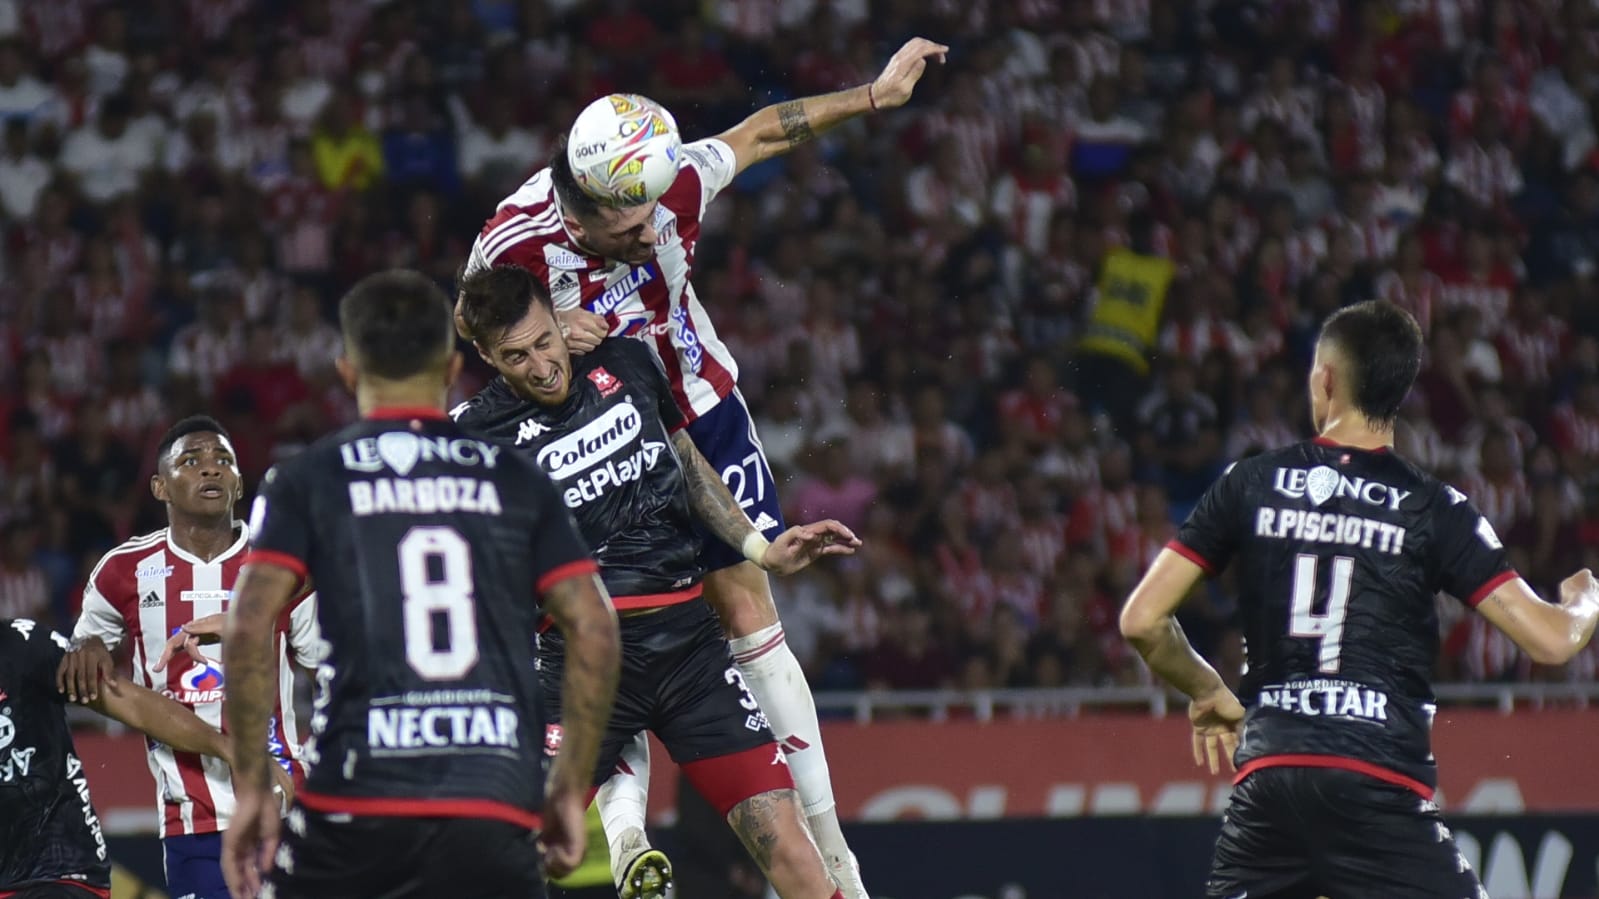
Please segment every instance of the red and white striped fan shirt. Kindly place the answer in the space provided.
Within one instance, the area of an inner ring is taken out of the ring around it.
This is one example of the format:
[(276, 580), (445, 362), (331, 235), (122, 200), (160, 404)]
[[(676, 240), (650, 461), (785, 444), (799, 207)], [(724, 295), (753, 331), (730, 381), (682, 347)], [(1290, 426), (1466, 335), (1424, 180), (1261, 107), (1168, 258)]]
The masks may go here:
[[(85, 589), (82, 613), (74, 629), (74, 639), (98, 637), (113, 649), (125, 639), (132, 645), (133, 682), (162, 693), (193, 710), (205, 722), (220, 729), (223, 722), (224, 674), (217, 645), (205, 646), (205, 665), (179, 653), (163, 672), (152, 671), (170, 635), (183, 624), (226, 611), (233, 585), (243, 565), (249, 536), (243, 522), (237, 522), (238, 540), (209, 563), (181, 549), (170, 538), (168, 528), (131, 539), (106, 554), (95, 568)], [(223, 760), (174, 751), (170, 746), (150, 741), (148, 759), (162, 809), (163, 837), (226, 831), (235, 803), (230, 770)], [(303, 598), (278, 621), (279, 694), (268, 737), (269, 748), (280, 763), (299, 758), (298, 731), (294, 715), (292, 661), (308, 666), (318, 664), (323, 653), (313, 597)]]
[(655, 257), (639, 267), (596, 256), (580, 248), (565, 228), (549, 169), (542, 169), (502, 202), (476, 238), (466, 266), (469, 273), (508, 263), (523, 267), (547, 285), (558, 311), (581, 307), (608, 318), (611, 336), (632, 336), (649, 341), (661, 359), (672, 384), (676, 403), (690, 422), (707, 413), (734, 390), (739, 369), (722, 341), (690, 284), (703, 213), (713, 198), (730, 183), (736, 171), (733, 150), (721, 140), (705, 139), (682, 147), (678, 178), (659, 201), (652, 221), (658, 236)]
[(1414, 286), (1407, 285), (1402, 274), (1396, 270), (1389, 270), (1378, 276), (1373, 289), (1378, 298), (1391, 303), (1409, 312), (1416, 320), (1423, 334), (1430, 334), (1433, 312), (1441, 300), (1444, 287), (1442, 279), (1430, 271), (1422, 271)]

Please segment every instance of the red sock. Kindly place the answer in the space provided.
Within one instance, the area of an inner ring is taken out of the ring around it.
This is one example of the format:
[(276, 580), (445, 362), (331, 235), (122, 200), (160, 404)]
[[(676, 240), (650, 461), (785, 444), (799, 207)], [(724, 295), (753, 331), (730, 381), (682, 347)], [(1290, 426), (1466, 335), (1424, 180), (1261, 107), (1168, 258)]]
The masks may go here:
[(837, 890), (833, 895), (832, 899), (845, 899), (844, 895), (842, 890)]

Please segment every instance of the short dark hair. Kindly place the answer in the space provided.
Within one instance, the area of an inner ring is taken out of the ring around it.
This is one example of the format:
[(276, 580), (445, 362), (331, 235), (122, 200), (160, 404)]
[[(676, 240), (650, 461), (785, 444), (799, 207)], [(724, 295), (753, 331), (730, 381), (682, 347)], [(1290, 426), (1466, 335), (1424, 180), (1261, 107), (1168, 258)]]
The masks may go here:
[(598, 216), (602, 208), (599, 202), (581, 189), (571, 168), (567, 153), (567, 138), (563, 135), (557, 140), (549, 162), (553, 186), (562, 211), (580, 220), (590, 220)]
[(454, 346), (454, 329), (450, 301), (441, 288), (430, 279), (415, 271), (395, 269), (366, 276), (341, 299), (339, 310), (340, 323), (347, 351), (355, 356), (361, 371), (389, 380), (405, 380), (439, 364)]
[(1389, 302), (1370, 300), (1348, 306), (1331, 315), (1323, 326), (1317, 342), (1334, 344), (1349, 366), (1347, 385), (1352, 391), (1356, 408), (1373, 424), (1388, 425), (1395, 420), (1419, 373), (1423, 343), (1422, 331), (1410, 313)]
[(469, 333), (474, 340), (491, 338), (521, 321), (536, 303), (553, 311), (553, 305), (549, 294), (534, 276), (524, 268), (512, 265), (500, 265), (461, 277), (458, 287), (462, 317)]
[(188, 435), (198, 433), (215, 433), (224, 438), (230, 439), (229, 434), (225, 427), (213, 417), (201, 414), (186, 417), (173, 424), (163, 435), (157, 449), (157, 460), (164, 459), (176, 443)]

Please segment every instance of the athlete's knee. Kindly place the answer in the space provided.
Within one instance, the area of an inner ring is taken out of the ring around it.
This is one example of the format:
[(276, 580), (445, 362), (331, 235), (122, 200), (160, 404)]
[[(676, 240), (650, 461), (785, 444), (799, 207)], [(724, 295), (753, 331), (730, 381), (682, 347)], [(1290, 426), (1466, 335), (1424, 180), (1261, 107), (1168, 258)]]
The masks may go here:
[(730, 637), (737, 638), (776, 624), (778, 617), (767, 576), (763, 570), (751, 563), (744, 562), (706, 574), (704, 585), (706, 600), (718, 614), (724, 629)]
[(728, 822), (741, 839), (782, 899), (825, 899), (834, 895), (836, 888), (822, 858), (800, 814), (798, 795), (792, 788), (763, 792), (740, 802), (727, 815)]

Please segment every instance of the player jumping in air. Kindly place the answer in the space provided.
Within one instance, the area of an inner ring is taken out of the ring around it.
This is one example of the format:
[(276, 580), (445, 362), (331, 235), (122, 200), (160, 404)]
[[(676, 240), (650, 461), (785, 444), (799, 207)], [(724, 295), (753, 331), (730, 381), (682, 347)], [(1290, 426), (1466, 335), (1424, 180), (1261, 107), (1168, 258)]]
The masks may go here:
[[(0, 895), (9, 899), (83, 899), (110, 896), (110, 867), (99, 819), (90, 800), (85, 767), (77, 755), (65, 713), (65, 698), (54, 681), (69, 644), (65, 637), (30, 619), (0, 619)], [(187, 708), (163, 696), (130, 683), (110, 681), (86, 704), (180, 752), (229, 759), (230, 741)], [(288, 776), (276, 768), (281, 786), (290, 787)]]
[[(223, 645), (230, 681), (227, 712), (230, 733), (260, 733), (275, 693), (270, 640), (275, 620), (306, 581), (316, 585), (328, 656), (317, 672), (317, 693), (306, 754), (312, 768), (288, 819), (289, 837), (277, 847), (279, 819), (266, 797), (269, 757), (262, 747), (238, 747), (237, 818), (224, 841), (224, 869), (237, 897), (254, 897), (269, 870), (275, 897), (542, 897), (540, 854), (552, 875), (566, 874), (583, 858), (585, 797), (618, 678), (618, 626), (591, 559), (550, 481), (519, 455), (467, 435), (443, 413), (447, 390), (460, 369), (447, 297), (420, 273), (397, 271), (368, 276), (343, 299), (339, 309), (346, 350), (337, 367), (355, 393), (364, 420), (328, 437), (270, 472), (250, 512), (254, 544), (238, 583)], [(541, 684), (531, 658), (540, 620), (547, 613), (573, 651), (561, 686), (567, 736), (545, 779)]]
[[(1423, 339), (1411, 315), (1388, 303), (1365, 301), (1330, 316), (1318, 339), (1309, 386), (1316, 439), (1239, 461), (1211, 486), (1172, 543), (1158, 556), (1121, 613), (1121, 629), (1156, 674), (1191, 697), (1194, 760), (1218, 771), (1218, 753), (1229, 755), (1237, 773), (1206, 892), (1211, 899), (1379, 896), (1388, 899), (1486, 897), (1432, 802), (1437, 778), (1429, 738), (1436, 706), (1430, 681), (1440, 643), (1434, 595), (1441, 591), (1465, 601), (1541, 664), (1562, 665), (1590, 640), (1599, 616), (1599, 586), (1586, 569), (1563, 582), (1559, 605), (1544, 603), (1512, 569), (1497, 534), (1466, 496), (1392, 453), (1394, 419), (1419, 370)], [(1233, 566), (1246, 645), (1246, 672), (1237, 697), (1186, 641), (1173, 613), (1200, 579)]]
[[(222, 726), (225, 671), (215, 650), (208, 658), (199, 650), (173, 661), (169, 641), (182, 642), (182, 629), (222, 614), (245, 558), (249, 532), (233, 515), (243, 490), (233, 448), (224, 428), (211, 418), (196, 415), (177, 422), (160, 440), (151, 491), (167, 507), (168, 528), (131, 539), (107, 553), (91, 574), (73, 635), (76, 648), (63, 659), (59, 685), (73, 698), (94, 699), (114, 669), (108, 648), (131, 642), (133, 683), (162, 692), (191, 709), (213, 728)], [(228, 828), (234, 809), (233, 783), (228, 767), (220, 761), (153, 741), (147, 749), (162, 800), (162, 835), (168, 892), (175, 897), (228, 899), (220, 865), (221, 833)], [(293, 663), (314, 669), (321, 651), (313, 596), (297, 597), (293, 609), (276, 624), (277, 699), (292, 697)], [(292, 772), (298, 757), (298, 733), (292, 701), (278, 701), (261, 727), (279, 767)]]
[[(948, 47), (918, 37), (904, 44), (873, 83), (837, 93), (789, 101), (762, 109), (721, 135), (684, 145), (677, 181), (656, 201), (628, 208), (603, 208), (578, 187), (562, 145), (550, 163), (502, 201), (475, 241), (467, 266), (469, 273), (508, 263), (528, 269), (550, 292), (573, 353), (589, 353), (607, 336), (631, 335), (651, 342), (664, 365), (691, 439), (766, 537), (774, 538), (785, 530), (771, 472), (743, 400), (736, 388), (737, 366), (709, 320), (690, 283), (702, 217), (708, 204), (746, 167), (777, 156), (852, 118), (906, 104), (930, 59), (944, 60)], [(705, 595), (729, 636), (739, 671), (765, 711), (788, 757), (804, 809), (827, 862), (849, 899), (867, 896), (838, 822), (816, 711), (803, 671), (786, 644), (764, 571), (705, 531)], [(618, 885), (628, 897), (632, 867), (657, 857), (643, 837), (648, 755), (642, 742), (624, 755), (635, 776), (620, 774), (598, 796)], [(462, 337), (474, 339), (457, 314)]]
[[(822, 899), (841, 896), (807, 831), (791, 775), (759, 704), (747, 689), (716, 618), (701, 598), (704, 567), (696, 520), (763, 570), (791, 574), (822, 556), (851, 553), (860, 541), (832, 520), (789, 529), (768, 544), (689, 438), (662, 365), (649, 347), (635, 340), (609, 339), (581, 358), (570, 355), (547, 294), (521, 267), (501, 266), (466, 277), (459, 289), (461, 309), (481, 356), (501, 373), (487, 388), (452, 412), (458, 423), (522, 451), (550, 476), (596, 555), (603, 578), (622, 617), (623, 676), (594, 781), (597, 788), (613, 773), (624, 748), (647, 729), (656, 732), (695, 788), (725, 816), (783, 899)], [(547, 638), (540, 646), (540, 671), (548, 687), (570, 658), (560, 640)], [(641, 895), (663, 892), (666, 884), (644, 881), (625, 884)], [(551, 722), (560, 720), (559, 702), (547, 692)]]

